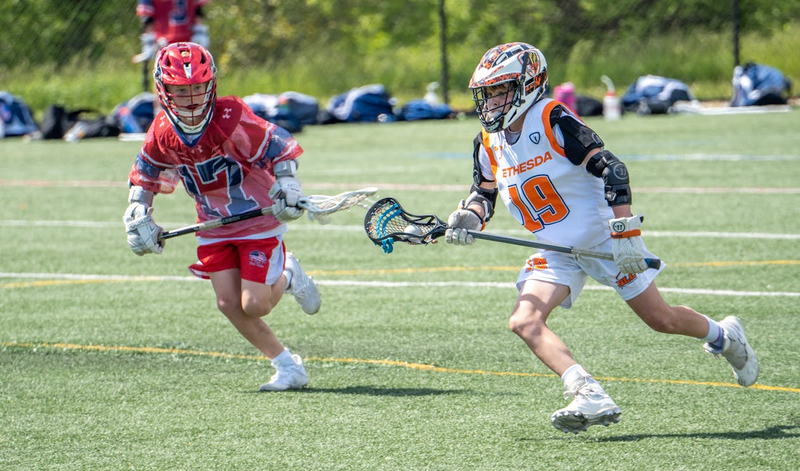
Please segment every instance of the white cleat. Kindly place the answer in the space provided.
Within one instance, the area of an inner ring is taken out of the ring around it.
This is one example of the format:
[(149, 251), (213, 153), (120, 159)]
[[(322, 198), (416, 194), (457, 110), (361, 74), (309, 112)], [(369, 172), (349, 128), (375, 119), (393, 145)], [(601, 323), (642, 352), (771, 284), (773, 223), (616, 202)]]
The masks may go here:
[(621, 410), (608, 395), (597, 384), (590, 384), (584, 381), (574, 390), (565, 391), (565, 398), (575, 397), (567, 407), (555, 411), (551, 417), (552, 425), (563, 432), (576, 434), (582, 431), (586, 431), (589, 426), (598, 425), (607, 426), (620, 420)]
[(759, 366), (757, 358), (752, 348), (746, 338), (744, 330), (739, 319), (734, 316), (728, 316), (718, 323), (724, 330), (724, 345), (722, 349), (716, 349), (708, 343), (704, 344), (705, 350), (717, 356), (721, 355), (731, 364), (735, 378), (740, 386), (751, 386), (757, 379), (759, 371)]
[(303, 365), (303, 361), (299, 355), (294, 354), (292, 357), (296, 364), (291, 366), (280, 368), (276, 372), (271, 378), (269, 382), (265, 383), (260, 386), (260, 391), (285, 391), (291, 389), (300, 389), (306, 386), (308, 382), (307, 374)]
[(286, 288), (286, 292), (292, 294), (295, 299), (305, 313), (310, 314), (314, 314), (318, 312), (321, 306), (321, 296), (317, 286), (312, 277), (308, 276), (300, 266), (298, 261), (291, 252), (287, 252), (286, 255), (285, 269), (292, 273), (292, 279), (291, 286)]

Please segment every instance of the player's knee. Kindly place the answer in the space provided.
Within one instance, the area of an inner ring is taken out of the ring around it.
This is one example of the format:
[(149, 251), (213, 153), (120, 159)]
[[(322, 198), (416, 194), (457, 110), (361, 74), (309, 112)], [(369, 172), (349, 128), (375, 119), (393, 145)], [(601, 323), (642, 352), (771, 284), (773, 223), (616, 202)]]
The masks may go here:
[(262, 317), (269, 314), (274, 306), (270, 301), (253, 297), (246, 297), (242, 299), (242, 308), (247, 315), (253, 317)]
[(523, 338), (529, 338), (537, 336), (541, 331), (543, 324), (537, 316), (516, 312), (509, 318), (509, 326), (510, 330), (520, 337)]
[(647, 325), (656, 332), (670, 334), (675, 333), (679, 331), (679, 324), (678, 317), (673, 313), (672, 308), (668, 311), (649, 316), (645, 320)]
[(217, 307), (222, 313), (228, 317), (236, 316), (241, 310), (241, 303), (239, 298), (235, 296), (217, 296)]

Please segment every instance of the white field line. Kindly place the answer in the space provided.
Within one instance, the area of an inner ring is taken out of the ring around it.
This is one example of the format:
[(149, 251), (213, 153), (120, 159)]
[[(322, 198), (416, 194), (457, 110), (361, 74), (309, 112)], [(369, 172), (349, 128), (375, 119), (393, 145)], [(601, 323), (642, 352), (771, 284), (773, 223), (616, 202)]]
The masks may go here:
[[(800, 234), (754, 233), (721, 232), (701, 231), (697, 232), (675, 231), (646, 231), (645, 237), (679, 237), (696, 238), (700, 237), (713, 238), (756, 239), (791, 240), (800, 240)], [(123, 224), (120, 217), (120, 222), (100, 221), (16, 220), (0, 220), (0, 226), (15, 227), (64, 227), (87, 228), (118, 228), (123, 231)], [(307, 225), (297, 224), (291, 226), (291, 230), (308, 231), (335, 231), (358, 232), (365, 230), (361, 225), (337, 225), (333, 224), (323, 225)], [(491, 231), (500, 234), (522, 236), (529, 236), (530, 232), (520, 229), (503, 230)], [(195, 223), (163, 222), (163, 226), (168, 229), (172, 229), (190, 225)]]
[[(188, 282), (203, 281), (198, 278), (189, 276), (136, 276), (114, 275), (70, 274), (46, 273), (16, 273), (0, 272), (0, 278), (87, 281), (107, 281), (154, 282), (165, 281)], [(319, 285), (326, 286), (374, 288), (408, 288), (412, 287), (429, 288), (465, 287), (472, 288), (515, 289), (515, 283), (483, 282), (393, 282), (342, 280), (316, 280)], [(800, 297), (800, 292), (766, 292), (723, 290), (669, 288), (659, 287), (659, 291), (668, 293), (722, 296), (757, 297)], [(583, 289), (594, 291), (613, 291), (608, 287), (597, 285), (588, 285)]]

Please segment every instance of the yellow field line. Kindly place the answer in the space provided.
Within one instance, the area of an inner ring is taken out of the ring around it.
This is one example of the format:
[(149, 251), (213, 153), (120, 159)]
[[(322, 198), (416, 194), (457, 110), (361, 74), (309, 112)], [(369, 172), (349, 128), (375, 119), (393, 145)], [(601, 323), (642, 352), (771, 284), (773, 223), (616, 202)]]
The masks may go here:
[[(40, 348), (85, 351), (118, 352), (164, 354), (212, 357), (230, 359), (255, 360), (268, 361), (267, 357), (259, 355), (248, 355), (209, 351), (189, 350), (173, 348), (116, 346), (88, 345), (57, 343), (0, 342), (0, 347), (31, 348), (34, 352)], [(461, 369), (438, 367), (433, 365), (392, 360), (359, 359), (353, 358), (310, 357), (305, 357), (304, 362), (343, 363), (372, 364), (376, 365), (395, 366), (416, 370), (475, 375), (507, 376), (524, 377), (546, 377), (557, 378), (555, 374), (507, 372)], [(729, 383), (683, 380), (673, 380), (607, 377), (594, 377), (598, 380), (617, 382), (633, 382), (667, 384), (741, 388), (738, 384)], [(800, 393), (800, 388), (791, 388), (756, 384), (748, 388), (760, 390)]]
[(82, 280), (49, 280), (29, 282), (10, 283), (0, 284), (0, 288), (8, 289), (15, 288), (37, 287), (61, 285), (97, 284), (100, 283), (128, 283), (134, 281), (156, 281), (154, 280), (144, 280), (108, 279), (86, 279)]

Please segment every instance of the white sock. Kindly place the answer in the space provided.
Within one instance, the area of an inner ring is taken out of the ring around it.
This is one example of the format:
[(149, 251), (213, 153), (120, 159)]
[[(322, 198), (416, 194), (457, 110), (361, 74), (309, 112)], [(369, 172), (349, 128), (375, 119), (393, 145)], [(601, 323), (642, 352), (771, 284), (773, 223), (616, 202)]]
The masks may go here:
[(291, 366), (295, 364), (295, 362), (289, 349), (285, 348), (277, 357), (271, 359), (271, 363), (276, 369), (288, 366)]
[(571, 386), (576, 382), (584, 378), (588, 384), (593, 384), (600, 387), (598, 382), (594, 380), (588, 372), (579, 364), (575, 364), (565, 371), (561, 378), (566, 389), (571, 389)]
[(291, 272), (287, 270), (283, 270), (283, 276), (285, 277), (287, 281), (285, 291), (289, 291), (293, 277)]
[(714, 347), (721, 349), (724, 345), (724, 332), (721, 326), (716, 322), (711, 319), (707, 316), (704, 316), (708, 322), (709, 330), (707, 334), (703, 339), (710, 343)]

